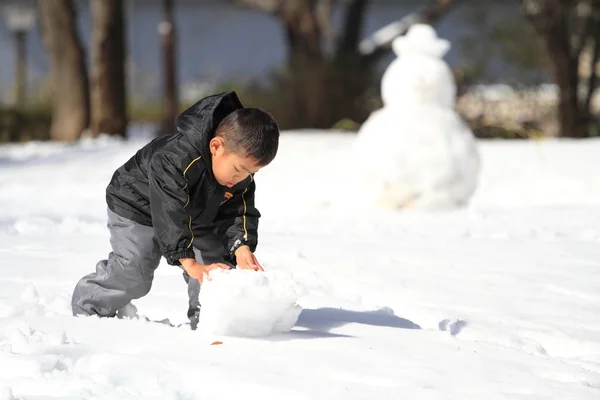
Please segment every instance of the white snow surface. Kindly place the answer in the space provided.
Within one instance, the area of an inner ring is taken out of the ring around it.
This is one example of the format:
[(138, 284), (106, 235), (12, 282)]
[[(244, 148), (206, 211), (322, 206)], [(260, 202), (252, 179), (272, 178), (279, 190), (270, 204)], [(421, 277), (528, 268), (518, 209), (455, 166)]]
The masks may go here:
[[(204, 315), (198, 331), (139, 319), (73, 318), (69, 306), (73, 286), (109, 251), (104, 190), (115, 168), (128, 159), (145, 141), (85, 140), (72, 145), (45, 143), (0, 146), (0, 400), (9, 399), (345, 399), (600, 399), (600, 174), (600, 140), (491, 141), (478, 143), (482, 160), (481, 180), (467, 208), (432, 211), (409, 209), (398, 211), (364, 206), (355, 175), (370, 158), (355, 158), (353, 134), (310, 131), (284, 133), (276, 161), (257, 174), (257, 205), (262, 213), (257, 257), (267, 272), (250, 275), (235, 271), (213, 274), (202, 295)], [(150, 294), (134, 303), (139, 313), (156, 322), (167, 318), (175, 326), (186, 321), (187, 293), (180, 269), (161, 262)], [(289, 317), (275, 322), (275, 313)], [(215, 316), (231, 315), (224, 323)], [(249, 332), (261, 337), (238, 336)]]

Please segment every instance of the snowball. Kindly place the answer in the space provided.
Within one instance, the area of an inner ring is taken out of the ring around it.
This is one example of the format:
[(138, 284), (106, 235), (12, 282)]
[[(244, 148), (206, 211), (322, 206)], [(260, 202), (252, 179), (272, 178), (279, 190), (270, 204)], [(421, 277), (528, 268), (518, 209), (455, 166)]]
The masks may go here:
[(117, 317), (120, 319), (131, 319), (138, 318), (139, 316), (137, 307), (131, 303), (128, 303), (122, 308), (117, 311)]
[(449, 40), (438, 38), (436, 30), (431, 25), (425, 24), (414, 24), (404, 36), (399, 36), (392, 41), (392, 50), (399, 56), (409, 54), (413, 55), (418, 54), (426, 55), (431, 57), (440, 58), (444, 56), (449, 50), (451, 46)]
[(0, 304), (0, 318), (7, 318), (15, 315), (19, 313), (18, 309), (15, 305), (11, 304)]
[(271, 334), (290, 331), (296, 322), (302, 309), (296, 302), (303, 289), (293, 279), (282, 273), (270, 272), (260, 272), (241, 270), (212, 271), (209, 279), (205, 280), (202, 286), (200, 294), (201, 311), (198, 329), (203, 332), (222, 335), (254, 337), (267, 336)]
[(0, 400), (15, 400), (15, 398), (11, 389), (12, 388), (4, 387), (0, 387)]
[[(414, 56), (398, 58), (392, 61), (382, 76), (381, 85), (381, 95), (384, 106), (393, 106), (397, 108), (409, 107), (415, 104), (437, 106), (454, 109), (456, 101), (456, 84), (453, 77), (453, 73), (449, 66), (440, 59), (416, 55)], [(402, 119), (398, 117), (397, 121), (401, 127)], [(416, 118), (421, 116), (413, 116)]]
[(21, 300), (25, 303), (31, 304), (34, 303), (39, 303), (40, 299), (39, 293), (37, 291), (34, 285), (30, 284), (23, 292), (21, 295)]
[(400, 108), (386, 107), (373, 113), (362, 126), (356, 141), (356, 154), (368, 154), (368, 162), (357, 174), (357, 179), (366, 190), (361, 191), (362, 196), (371, 197), (379, 203), (392, 208), (417, 207), (429, 208), (450, 207), (466, 203), (476, 189), (480, 162), (476, 143), (469, 129), (453, 111), (437, 107), (426, 107), (415, 106)]
[(69, 293), (62, 293), (56, 295), (48, 300), (46, 304), (47, 311), (57, 314), (71, 316), (72, 314), (71, 301), (71, 297)]

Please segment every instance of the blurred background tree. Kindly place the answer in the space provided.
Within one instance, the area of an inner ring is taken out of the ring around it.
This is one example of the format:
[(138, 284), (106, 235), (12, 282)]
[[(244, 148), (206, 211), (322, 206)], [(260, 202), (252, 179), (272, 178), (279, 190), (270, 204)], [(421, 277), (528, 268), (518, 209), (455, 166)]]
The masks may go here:
[[(284, 30), (287, 46), (287, 58), (284, 71), (275, 77), (275, 90), (279, 93), (278, 100), (286, 104), (286, 108), (273, 113), (284, 128), (329, 128), (339, 121), (349, 117), (362, 122), (372, 110), (372, 105), (369, 101), (369, 89), (377, 85), (374, 80), (373, 69), (383, 56), (390, 52), (392, 39), (405, 33), (411, 24), (418, 22), (434, 24), (459, 0), (437, 0), (408, 18), (404, 18), (388, 26), (384, 34), (361, 43), (363, 38), (363, 28), (369, 2), (365, 0), (338, 1), (334, 0), (302, 0), (283, 2), (272, 0), (236, 0), (237, 4), (258, 8), (269, 13), (281, 23)], [(344, 16), (339, 32), (332, 28), (332, 18), (335, 11)]]
[(100, 133), (125, 136), (128, 122), (127, 113), (125, 62), (124, 2), (120, 0), (91, 0), (91, 9), (93, 22), (91, 75), (90, 80), (91, 120), (90, 127), (92, 136), (98, 136)]
[(163, 19), (159, 26), (159, 32), (162, 40), (163, 62), (164, 99), (163, 116), (163, 133), (168, 134), (173, 134), (176, 130), (175, 122), (179, 109), (179, 92), (177, 88), (176, 47), (176, 26), (174, 18), (174, 0), (163, 0)]
[[(390, 50), (392, 40), (418, 21), (432, 24), (454, 46), (445, 58), (454, 71), (458, 86), (457, 109), (480, 138), (524, 138), (554, 136), (583, 137), (598, 136), (600, 104), (598, 93), (599, 0), (413, 0), (402, 2), (375, 0), (113, 0), (0, 0), (0, 10), (4, 17), (0, 30), (0, 142), (37, 139), (75, 140), (85, 134), (125, 136), (141, 124), (151, 124), (154, 134), (173, 132), (175, 115), (198, 98), (225, 89), (237, 90), (244, 103), (265, 108), (275, 116), (283, 129), (357, 129), (372, 111), (380, 107), (380, 81), (383, 70), (396, 55)], [(31, 35), (12, 29), (7, 21), (7, 6), (30, 6), (36, 18), (30, 19)]]
[(50, 63), (50, 72), (52, 83), (52, 121), (49, 132), (49, 137), (54, 140), (74, 140), (79, 138), (84, 130), (89, 126), (90, 116), (88, 77), (83, 48), (76, 26), (76, 13), (70, 0), (58, 0), (52, 1), (38, 0), (38, 10), (43, 34), (44, 42)]
[(580, 138), (589, 136), (592, 120), (591, 99), (598, 85), (598, 73), (597, 66), (600, 53), (600, 0), (521, 0), (523, 11), (544, 41), (547, 52), (551, 61), (552, 73), (559, 92), (559, 102), (558, 107), (561, 136)]

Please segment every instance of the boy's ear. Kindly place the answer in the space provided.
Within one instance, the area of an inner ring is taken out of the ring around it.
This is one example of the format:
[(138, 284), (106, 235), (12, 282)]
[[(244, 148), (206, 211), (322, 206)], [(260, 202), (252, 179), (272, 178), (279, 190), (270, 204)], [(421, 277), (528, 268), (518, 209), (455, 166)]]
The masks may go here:
[(224, 151), (224, 142), (222, 138), (220, 137), (214, 137), (210, 140), (209, 144), (209, 148), (212, 156), (214, 156), (220, 151)]

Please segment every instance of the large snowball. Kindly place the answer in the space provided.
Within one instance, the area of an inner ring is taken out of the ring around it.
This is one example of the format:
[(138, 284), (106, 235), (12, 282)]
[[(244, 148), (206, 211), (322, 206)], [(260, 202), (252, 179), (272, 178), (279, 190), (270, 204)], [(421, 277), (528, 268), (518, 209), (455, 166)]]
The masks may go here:
[(367, 160), (357, 173), (357, 181), (361, 181), (361, 196), (382, 205), (394, 208), (446, 208), (465, 204), (476, 189), (480, 166), (480, 161), (475, 139), (468, 127), (453, 110), (417, 104), (410, 107), (385, 107), (374, 112), (362, 126), (357, 138), (356, 147), (357, 155)]
[(385, 106), (407, 107), (416, 104), (432, 105), (450, 108), (455, 107), (456, 95), (456, 86), (452, 72), (446, 63), (439, 59), (420, 55), (412, 55), (410, 56), (400, 57), (392, 61), (382, 76), (381, 85), (381, 92), (382, 100)]
[(290, 331), (295, 324), (302, 310), (295, 302), (304, 290), (293, 279), (284, 273), (272, 272), (261, 272), (238, 270), (211, 271), (210, 280), (205, 280), (202, 286), (200, 294), (201, 311), (198, 329), (204, 333), (208, 333), (231, 336), (257, 337)]

